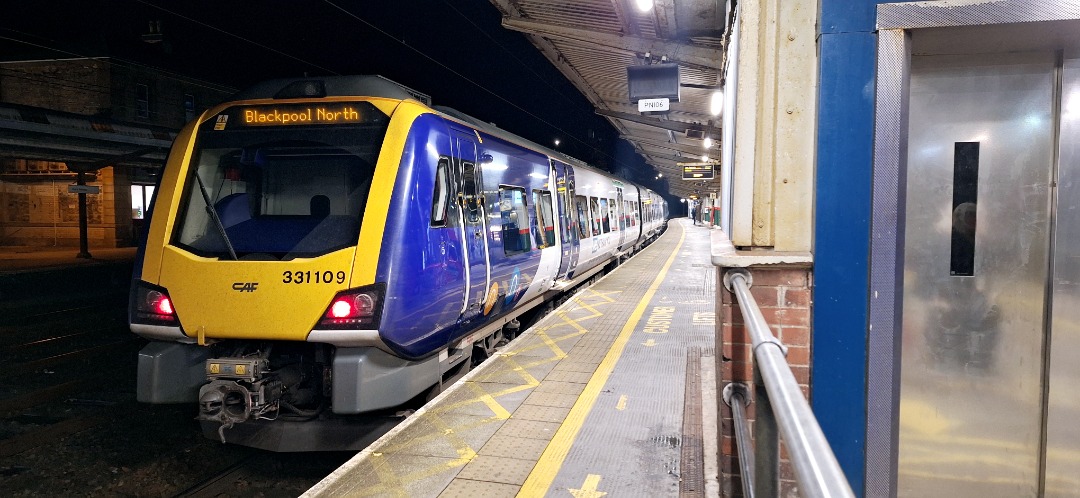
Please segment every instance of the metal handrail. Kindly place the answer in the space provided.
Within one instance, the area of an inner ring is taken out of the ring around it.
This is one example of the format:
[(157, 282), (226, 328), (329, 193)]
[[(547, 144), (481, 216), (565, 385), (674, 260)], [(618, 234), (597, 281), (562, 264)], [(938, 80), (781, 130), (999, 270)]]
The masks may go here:
[[(855, 497), (853, 492), (812, 411), (791, 371), (786, 359), (786, 348), (772, 333), (749, 289), (752, 284), (751, 274), (742, 268), (725, 272), (724, 283), (730, 292), (735, 293), (752, 341), (755, 383), (765, 388), (756, 390), (758, 406), (755, 433), (758, 445), (754, 452), (759, 474), (755, 476), (754, 488), (761, 496), (779, 494), (775, 483), (779, 449), (775, 437), (776, 426), (786, 444), (801, 495), (808, 498), (825, 497)], [(741, 396), (730, 396), (733, 402), (741, 402)], [(740, 453), (740, 460), (747, 457)]]

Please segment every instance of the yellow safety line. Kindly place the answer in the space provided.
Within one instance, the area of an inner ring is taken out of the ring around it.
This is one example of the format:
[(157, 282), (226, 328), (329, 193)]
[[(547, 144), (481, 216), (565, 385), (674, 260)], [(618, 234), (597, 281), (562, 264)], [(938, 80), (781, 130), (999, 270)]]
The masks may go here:
[(598, 367), (583, 391), (526, 480), (517, 496), (522, 497), (540, 497), (546, 495), (555, 477), (560, 469), (585, 421), (613, 370), (631, 336), (653, 296), (663, 281), (670, 267), (678, 255), (685, 238), (684, 230), (678, 243), (656, 278), (637, 305), (607, 354)]

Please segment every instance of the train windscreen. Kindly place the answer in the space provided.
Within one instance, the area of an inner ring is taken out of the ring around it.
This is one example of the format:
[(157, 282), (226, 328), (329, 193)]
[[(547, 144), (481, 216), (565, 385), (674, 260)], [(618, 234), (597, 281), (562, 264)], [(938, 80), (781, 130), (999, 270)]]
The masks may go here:
[(298, 104), (231, 108), (200, 126), (172, 239), (173, 244), (200, 256), (248, 260), (283, 260), (320, 255), (356, 245), (377, 158), (390, 118), (367, 102), (349, 102), (323, 106)]

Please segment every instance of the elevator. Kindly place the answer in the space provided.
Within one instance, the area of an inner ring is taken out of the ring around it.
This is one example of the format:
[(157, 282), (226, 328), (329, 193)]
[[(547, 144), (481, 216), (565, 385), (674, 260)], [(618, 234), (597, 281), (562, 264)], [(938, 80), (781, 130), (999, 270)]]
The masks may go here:
[(905, 497), (1080, 496), (1080, 358), (1080, 288), (1080, 50), (1049, 43), (1045, 49), (970, 53), (914, 53), (910, 56), (902, 272), (902, 302), (899, 347), (899, 401), (896, 454), (896, 495)]

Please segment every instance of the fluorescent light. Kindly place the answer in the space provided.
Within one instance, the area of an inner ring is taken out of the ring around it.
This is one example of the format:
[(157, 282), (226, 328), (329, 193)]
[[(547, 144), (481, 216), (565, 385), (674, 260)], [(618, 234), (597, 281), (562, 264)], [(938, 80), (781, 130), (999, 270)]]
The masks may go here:
[(723, 92), (720, 90), (716, 90), (712, 95), (710, 99), (710, 113), (715, 116), (720, 114), (722, 110), (723, 106)]

